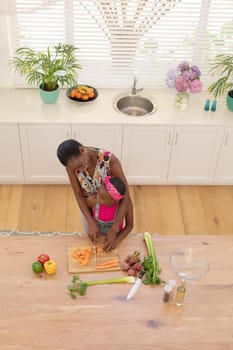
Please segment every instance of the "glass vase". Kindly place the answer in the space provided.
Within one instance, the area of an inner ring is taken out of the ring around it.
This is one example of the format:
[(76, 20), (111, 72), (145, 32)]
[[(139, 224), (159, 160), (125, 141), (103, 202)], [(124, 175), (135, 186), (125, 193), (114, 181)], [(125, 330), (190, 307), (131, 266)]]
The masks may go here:
[(189, 102), (189, 93), (187, 92), (177, 92), (176, 95), (175, 100), (175, 104), (176, 108), (177, 108), (181, 110), (183, 110), (188, 106)]

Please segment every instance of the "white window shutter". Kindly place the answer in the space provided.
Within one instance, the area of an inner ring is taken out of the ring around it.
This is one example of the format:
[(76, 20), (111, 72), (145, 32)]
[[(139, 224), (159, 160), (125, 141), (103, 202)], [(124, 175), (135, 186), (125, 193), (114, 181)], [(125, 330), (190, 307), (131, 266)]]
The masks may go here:
[[(180, 61), (186, 60), (193, 64), (198, 65), (202, 73), (202, 80), (206, 88), (212, 79), (209, 74), (210, 64), (214, 56), (220, 53), (233, 53), (233, 0), (127, 0), (37, 0), (33, 1), (15, 0), (16, 7), (14, 12), (11, 5), (10, 19), (11, 29), (12, 55), (17, 48), (24, 46), (42, 50), (51, 45), (55, 45), (59, 42), (73, 44), (78, 47), (77, 56), (82, 67), (78, 72), (79, 82), (100, 87), (131, 87), (134, 69), (138, 69), (139, 85), (145, 87), (165, 87), (165, 80), (168, 69), (177, 66)], [(20, 86), (25, 83), (16, 75), (14, 81), (16, 86)]]

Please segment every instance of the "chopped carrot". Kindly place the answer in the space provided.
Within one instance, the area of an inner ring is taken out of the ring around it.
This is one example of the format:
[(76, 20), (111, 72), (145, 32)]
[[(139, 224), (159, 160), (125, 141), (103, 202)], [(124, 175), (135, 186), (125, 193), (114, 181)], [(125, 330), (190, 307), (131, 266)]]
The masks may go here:
[(96, 269), (107, 268), (114, 267), (119, 265), (119, 259), (114, 259), (114, 260), (106, 262), (107, 263), (103, 263), (96, 266)]
[(119, 263), (113, 263), (113, 264), (101, 266), (96, 266), (96, 270), (100, 270), (109, 269), (117, 267), (119, 267)]
[(114, 258), (116, 259), (110, 260), (101, 264), (102, 265), (108, 265), (114, 263), (119, 263), (119, 259), (118, 258)]
[(93, 249), (92, 247), (88, 247), (83, 249), (78, 248), (74, 249), (72, 253), (72, 257), (76, 260), (81, 264), (83, 265), (87, 265), (90, 259), (93, 254)]

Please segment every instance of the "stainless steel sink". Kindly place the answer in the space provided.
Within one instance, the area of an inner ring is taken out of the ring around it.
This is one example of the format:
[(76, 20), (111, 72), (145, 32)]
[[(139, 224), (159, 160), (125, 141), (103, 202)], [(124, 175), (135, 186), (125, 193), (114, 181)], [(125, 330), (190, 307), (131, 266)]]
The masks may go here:
[(152, 114), (157, 110), (157, 106), (156, 105), (150, 98), (140, 95), (123, 95), (116, 97), (115, 103), (115, 107), (118, 112), (121, 112), (128, 115), (137, 117), (140, 116), (147, 116)]

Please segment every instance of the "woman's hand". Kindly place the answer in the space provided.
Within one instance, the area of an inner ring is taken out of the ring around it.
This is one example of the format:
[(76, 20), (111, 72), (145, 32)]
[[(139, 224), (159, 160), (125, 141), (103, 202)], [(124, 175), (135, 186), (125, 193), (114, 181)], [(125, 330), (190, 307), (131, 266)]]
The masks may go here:
[(103, 248), (105, 252), (109, 252), (116, 248), (116, 244), (117, 242), (116, 238), (116, 234), (115, 230), (111, 229), (110, 229), (105, 239), (103, 246)]
[(90, 238), (94, 244), (96, 243), (99, 231), (99, 229), (95, 221), (93, 221), (90, 225), (89, 223), (89, 228), (87, 233)]

